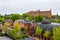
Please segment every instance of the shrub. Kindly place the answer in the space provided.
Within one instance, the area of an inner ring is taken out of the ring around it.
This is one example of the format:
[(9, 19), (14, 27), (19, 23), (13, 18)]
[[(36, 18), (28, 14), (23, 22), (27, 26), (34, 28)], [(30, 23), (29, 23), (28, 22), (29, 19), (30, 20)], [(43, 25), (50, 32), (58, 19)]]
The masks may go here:
[(3, 35), (1, 31), (0, 34), (1, 37)]
[(17, 23), (15, 23), (13, 29), (9, 27), (6, 26), (5, 29), (4, 29), (7, 35), (15, 40), (22, 38), (26, 37), (25, 36), (25, 34), (21, 33), (21, 29)]
[(60, 27), (53, 27), (53, 39), (56, 40), (60, 40)]
[(1, 21), (4, 25), (5, 19), (4, 17), (0, 17), (0, 23)]
[(25, 38), (25, 34), (21, 33), (21, 31), (16, 29), (16, 28), (13, 29), (9, 28), (5, 31), (7, 35), (15, 40), (22, 38)]
[(57, 21), (53, 19), (49, 22), (55, 22)]
[(44, 34), (44, 37), (48, 38), (50, 34), (51, 34), (49, 30), (46, 30)]
[(36, 35), (37, 33), (38, 37), (41, 36), (42, 30), (40, 27), (41, 26), (37, 26), (35, 33)]
[(60, 23), (60, 20), (57, 20), (58, 23)]

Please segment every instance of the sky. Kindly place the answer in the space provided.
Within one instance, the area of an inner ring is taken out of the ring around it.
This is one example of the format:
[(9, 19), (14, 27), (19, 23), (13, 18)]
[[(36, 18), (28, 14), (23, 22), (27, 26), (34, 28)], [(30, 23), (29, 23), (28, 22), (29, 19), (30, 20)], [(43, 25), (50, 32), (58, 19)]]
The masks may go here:
[(14, 13), (12, 14), (16, 13), (21, 14), (34, 10), (41, 10), (42, 11), (51, 10), (52, 14), (52, 15), (56, 15), (56, 14), (60, 15), (60, 0), (0, 0), (0, 14), (4, 15), (5, 14), (10, 14)]

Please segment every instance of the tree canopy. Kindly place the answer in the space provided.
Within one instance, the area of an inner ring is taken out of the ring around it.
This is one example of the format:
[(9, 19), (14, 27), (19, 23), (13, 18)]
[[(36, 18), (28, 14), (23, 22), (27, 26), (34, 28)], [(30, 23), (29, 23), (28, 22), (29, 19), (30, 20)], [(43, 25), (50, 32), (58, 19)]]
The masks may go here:
[(36, 20), (37, 22), (41, 22), (43, 18), (43, 16), (33, 16), (33, 17), (29, 15), (26, 13), (21, 15), (19, 14), (11, 14), (3, 16), (0, 15), (0, 21), (3, 22), (7, 19), (11, 19), (14, 23), (15, 20), (22, 19), (25, 21), (25, 20), (29, 20), (31, 23), (32, 20)]
[(18, 19), (20, 19), (20, 15), (18, 14), (12, 14), (11, 16), (10, 14), (10, 18), (13, 22), (14, 21)]
[(4, 17), (0, 17), (0, 22), (4, 23), (5, 22), (5, 18)]
[(41, 22), (43, 18), (43, 16), (35, 16), (34, 19), (35, 20), (39, 22)]

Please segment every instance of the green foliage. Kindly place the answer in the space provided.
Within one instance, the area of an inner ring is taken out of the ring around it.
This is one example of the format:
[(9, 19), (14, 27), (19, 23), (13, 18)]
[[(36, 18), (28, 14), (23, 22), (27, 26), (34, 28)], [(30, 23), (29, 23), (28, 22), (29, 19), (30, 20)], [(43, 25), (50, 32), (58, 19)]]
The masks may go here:
[(60, 23), (60, 19), (59, 20), (58, 18), (57, 23)]
[(28, 29), (27, 25), (25, 28), (24, 26), (24, 30), (27, 31)]
[(5, 15), (4, 18), (6, 19), (10, 19), (10, 15)]
[(25, 38), (25, 34), (21, 33), (23, 34), (20, 34), (21, 30), (20, 29), (15, 27), (16, 28), (10, 29), (12, 28), (9, 28), (5, 31), (7, 35), (15, 40), (22, 38)]
[(19, 35), (17, 31), (13, 29), (14, 30), (10, 30), (7, 34), (11, 37), (16, 40), (16, 39), (20, 38), (20, 33)]
[(22, 16), (23, 20), (27, 20), (30, 16), (27, 14), (23, 14)]
[(6, 26), (4, 29), (4, 30), (8, 36), (14, 39), (15, 40), (22, 38), (25, 38), (25, 34), (21, 33), (21, 29), (18, 24), (15, 24), (13, 28), (13, 29), (9, 27)]
[(58, 27), (53, 27), (53, 39), (56, 40), (60, 40), (60, 26)]
[(30, 16), (29, 16), (25, 19), (28, 20), (31, 22), (32, 21), (34, 17)]
[(49, 30), (46, 30), (44, 34), (44, 37), (48, 38), (50, 34), (51, 34)]
[(51, 18), (50, 22), (56, 22), (56, 20), (52, 19)]
[(49, 20), (52, 22), (55, 22), (60, 23), (60, 19), (55, 20), (53, 19)]
[(56, 17), (56, 15), (52, 15), (52, 19), (55, 19)]
[(0, 22), (4, 23), (5, 22), (5, 18), (4, 17), (0, 17)]
[(41, 22), (43, 18), (43, 16), (35, 16), (34, 19), (35, 20), (39, 22)]
[(14, 21), (18, 19), (20, 19), (20, 15), (18, 14), (11, 14), (10, 17), (11, 20)]
[(58, 19), (60, 19), (60, 15), (58, 15)]
[(3, 35), (1, 31), (0, 34), (1, 37)]
[(60, 19), (51, 19), (50, 22), (55, 22), (60, 23)]
[(25, 20), (29, 20), (30, 21), (35, 20), (39, 22), (42, 22), (40, 21), (44, 18), (41, 16), (36, 16), (34, 17), (30, 16), (26, 13), (22, 15), (17, 14), (13, 14), (2, 16), (0, 14), (0, 20), (4, 22), (5, 19), (12, 19), (10, 20), (14, 21), (21, 18), (21, 19)]
[(39, 36), (41, 35), (42, 31), (43, 30), (39, 27), (41, 26), (37, 26), (35, 33)]

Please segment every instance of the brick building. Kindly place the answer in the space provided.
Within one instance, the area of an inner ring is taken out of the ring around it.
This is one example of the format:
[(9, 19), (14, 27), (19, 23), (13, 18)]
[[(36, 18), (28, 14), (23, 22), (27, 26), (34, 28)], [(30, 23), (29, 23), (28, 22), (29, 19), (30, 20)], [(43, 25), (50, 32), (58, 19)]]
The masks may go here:
[(47, 11), (42, 11), (39, 10), (35, 11), (31, 11), (27, 13), (28, 15), (33, 16), (44, 16), (49, 18), (53, 17), (52, 16), (51, 10)]

